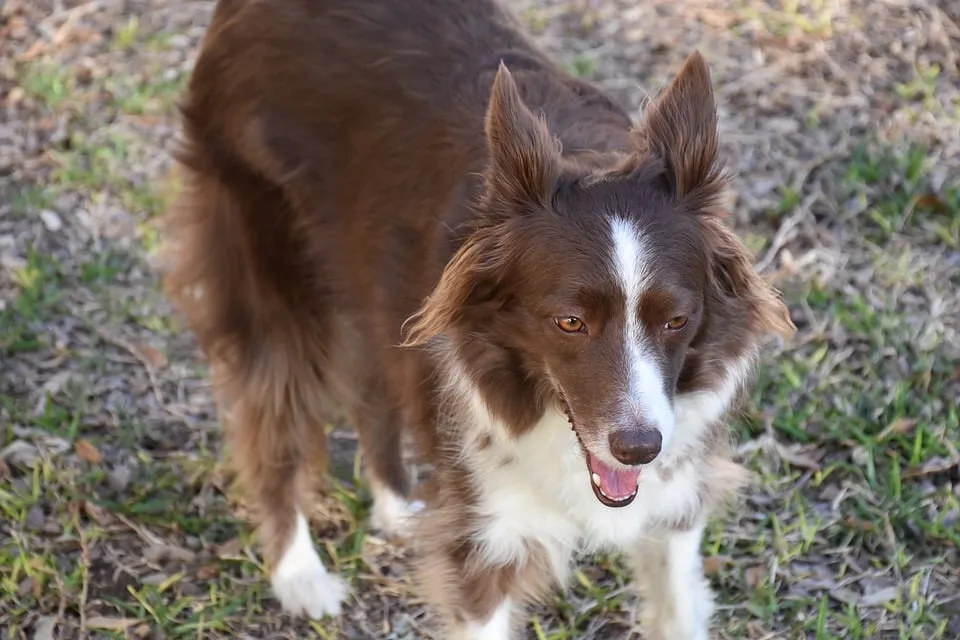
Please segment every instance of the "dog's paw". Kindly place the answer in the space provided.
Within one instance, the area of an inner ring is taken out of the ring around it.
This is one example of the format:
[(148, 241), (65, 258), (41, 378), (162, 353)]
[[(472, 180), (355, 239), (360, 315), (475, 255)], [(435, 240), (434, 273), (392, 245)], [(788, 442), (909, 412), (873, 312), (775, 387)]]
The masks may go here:
[(347, 586), (340, 577), (328, 572), (312, 543), (307, 522), (303, 515), (298, 512), (295, 527), (288, 548), (271, 577), (271, 581), (274, 593), (284, 611), (296, 615), (306, 615), (314, 619), (320, 619), (326, 616), (338, 616), (341, 612), (343, 603), (347, 596)]
[(294, 615), (304, 615), (318, 620), (326, 616), (339, 616), (347, 596), (347, 586), (339, 576), (329, 573), (318, 559), (315, 563), (307, 562), (296, 570), (286, 572), (282, 574), (278, 571), (272, 578), (272, 586), (275, 595), (280, 602), (283, 610)]
[(407, 537), (411, 531), (413, 518), (426, 506), (421, 500), (408, 501), (387, 489), (374, 489), (374, 499), (370, 521), (371, 527), (385, 536), (394, 536)]
[(689, 619), (667, 618), (654, 614), (648, 616), (643, 626), (646, 632), (645, 637), (651, 640), (711, 640), (708, 623), (702, 621), (698, 622)]

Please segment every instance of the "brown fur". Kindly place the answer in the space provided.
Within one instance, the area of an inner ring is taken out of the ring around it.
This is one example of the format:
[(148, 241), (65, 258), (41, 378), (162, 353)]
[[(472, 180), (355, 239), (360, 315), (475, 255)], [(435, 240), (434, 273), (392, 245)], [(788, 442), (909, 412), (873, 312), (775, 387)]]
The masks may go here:
[[(549, 588), (544, 555), (533, 540), (524, 566), (487, 567), (468, 539), (473, 493), (457, 455), (462, 444), (456, 432), (439, 428), (438, 402), (447, 384), (428, 347), (447, 345), (465, 364), (492, 411), (515, 436), (528, 431), (563, 389), (581, 441), (593, 447), (606, 440), (622, 381), (616, 377), (622, 301), (598, 266), (607, 231), (596, 214), (616, 208), (645, 225), (663, 251), (662, 287), (642, 303), (643, 322), (655, 328), (678, 313), (690, 313), (689, 327), (663, 337), (661, 358), (672, 395), (715, 385), (725, 359), (744, 350), (760, 332), (793, 330), (783, 303), (757, 276), (740, 241), (721, 222), (720, 198), (727, 184), (717, 160), (716, 117), (706, 64), (693, 54), (673, 84), (651, 105), (639, 127), (596, 88), (563, 72), (530, 43), (513, 18), (492, 0), (277, 0), (220, 0), (182, 107), (185, 143), (178, 156), (187, 174), (185, 193), (167, 218), (175, 265), (165, 282), (213, 366), (217, 396), (239, 482), (254, 506), (267, 564), (276, 565), (288, 542), (295, 509), (306, 507), (325, 468), (324, 421), (342, 412), (358, 431), (369, 475), (403, 497), (410, 487), (400, 456), (402, 433), (415, 435), (422, 455), (436, 466), (437, 487), (423, 530), (435, 555), (420, 571), (429, 598), (452, 620), (483, 619), (506, 593), (525, 601)], [(579, 308), (591, 332), (589, 341), (558, 334), (549, 317)], [(733, 487), (735, 474), (724, 471), (715, 480)]]

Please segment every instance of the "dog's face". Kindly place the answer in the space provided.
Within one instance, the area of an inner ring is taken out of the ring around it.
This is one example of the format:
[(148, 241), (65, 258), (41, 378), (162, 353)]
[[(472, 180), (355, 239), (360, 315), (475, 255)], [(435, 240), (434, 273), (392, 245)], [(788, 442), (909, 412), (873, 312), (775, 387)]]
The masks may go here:
[(716, 167), (716, 118), (708, 72), (702, 59), (695, 54), (636, 129), (636, 154), (599, 171), (564, 160), (544, 124), (525, 108), (510, 74), (502, 67), (495, 81), (487, 123), (491, 162), (478, 227), (454, 258), (412, 328), (417, 341), (442, 333), (454, 343), (459, 358), (491, 410), (518, 434), (535, 423), (548, 402), (557, 402), (568, 417), (585, 456), (589, 480), (599, 501), (610, 507), (625, 506), (635, 498), (640, 470), (668, 450), (678, 427), (674, 408), (676, 395), (710, 390), (723, 383), (726, 367), (735, 363), (767, 331), (789, 332), (792, 328), (783, 302), (758, 278), (742, 245), (717, 216), (725, 182)]

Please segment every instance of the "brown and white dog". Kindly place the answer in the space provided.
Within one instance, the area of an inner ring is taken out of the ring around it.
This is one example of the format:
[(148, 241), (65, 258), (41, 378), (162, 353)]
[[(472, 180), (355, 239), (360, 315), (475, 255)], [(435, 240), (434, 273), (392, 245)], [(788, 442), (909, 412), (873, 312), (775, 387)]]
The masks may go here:
[[(239, 480), (254, 507), (275, 593), (286, 610), (315, 617), (338, 613), (348, 591), (341, 579), (327, 572), (313, 545), (304, 514), (325, 468), (324, 422), (340, 410), (358, 431), (372, 493), (374, 526), (410, 532), (420, 548), (417, 581), (448, 625), (444, 638), (507, 639), (526, 604), (567, 580), (575, 552), (623, 550), (633, 562), (649, 638), (661, 640), (707, 639), (713, 599), (700, 567), (699, 547), (705, 520), (743, 482), (742, 470), (730, 460), (723, 418), (749, 382), (764, 336), (794, 330), (782, 300), (754, 271), (748, 253), (723, 222), (726, 179), (718, 159), (717, 116), (707, 65), (695, 52), (635, 127), (625, 112), (593, 86), (558, 69), (528, 38), (514, 19), (493, 0), (219, 0), (183, 106), (186, 191), (169, 218), (177, 250), (167, 289), (183, 309), (210, 362)], [(433, 469), (425, 510), (412, 503), (400, 447), (408, 433)]]

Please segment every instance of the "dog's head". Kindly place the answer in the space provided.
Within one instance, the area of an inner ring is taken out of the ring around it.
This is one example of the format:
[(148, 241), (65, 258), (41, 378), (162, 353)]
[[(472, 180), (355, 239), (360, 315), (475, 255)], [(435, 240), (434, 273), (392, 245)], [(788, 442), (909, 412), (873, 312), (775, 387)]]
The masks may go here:
[(640, 469), (669, 448), (678, 428), (675, 410), (677, 395), (714, 391), (725, 382), (726, 370), (752, 350), (765, 332), (788, 334), (794, 330), (783, 302), (755, 273), (748, 252), (722, 221), (726, 180), (717, 161), (717, 117), (708, 68), (697, 52), (690, 57), (675, 80), (648, 108), (643, 122), (633, 131), (634, 151), (611, 159), (600, 170), (564, 157), (545, 123), (524, 105), (512, 76), (502, 65), (494, 83), (486, 124), (490, 156), (485, 192), (480, 202), (477, 227), (447, 266), (438, 285), (412, 323), (408, 343), (422, 343), (437, 335), (445, 335), (493, 414), (517, 435), (536, 423), (547, 403), (556, 402), (565, 411), (585, 453), (589, 476), (599, 501), (609, 506), (625, 506), (635, 497)]

